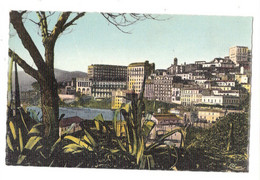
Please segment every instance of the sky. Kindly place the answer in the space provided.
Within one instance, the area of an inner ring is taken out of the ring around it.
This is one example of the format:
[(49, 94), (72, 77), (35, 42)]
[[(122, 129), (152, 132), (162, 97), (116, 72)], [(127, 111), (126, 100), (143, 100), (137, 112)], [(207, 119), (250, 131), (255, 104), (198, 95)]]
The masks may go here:
[[(223, 16), (173, 15), (154, 15), (160, 20), (149, 20), (141, 21), (124, 29), (131, 32), (130, 34), (123, 33), (111, 24), (99, 13), (88, 13), (76, 22), (77, 25), (73, 26), (61, 35), (58, 39), (55, 46), (55, 68), (70, 71), (80, 71), (87, 72), (88, 65), (95, 64), (102, 64), (127, 65), (133, 62), (147, 61), (155, 63), (155, 69), (165, 69), (173, 63), (174, 57), (178, 57), (178, 64), (189, 63), (193, 63), (198, 60), (210, 61), (216, 57), (223, 57), (228, 56), (230, 47), (235, 46), (248, 46), (251, 50), (252, 22), (252, 17)], [(9, 47), (22, 57), (31, 66), (36, 67), (32, 61), (28, 52), (24, 49), (18, 36), (10, 24), (10, 32)], [(44, 55), (44, 50), (37, 26), (28, 19), (37, 20), (34, 12), (26, 14), (25, 24), (26, 28), (37, 46), (40, 50), (41, 54)], [(50, 18), (50, 28), (52, 28), (57, 20), (59, 12)]]

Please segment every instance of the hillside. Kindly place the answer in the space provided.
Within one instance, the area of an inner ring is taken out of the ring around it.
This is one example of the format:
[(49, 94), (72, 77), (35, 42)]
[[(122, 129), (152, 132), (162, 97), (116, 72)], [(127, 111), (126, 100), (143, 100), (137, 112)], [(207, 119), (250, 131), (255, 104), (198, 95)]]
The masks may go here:
[[(71, 71), (66, 71), (58, 69), (55, 69), (55, 76), (58, 82), (64, 81), (68, 81), (72, 79), (72, 78), (79, 77), (83, 77), (87, 76), (87, 73), (79, 71), (75, 71), (69, 72)], [(18, 76), (20, 88), (20, 91), (27, 91), (32, 89), (31, 84), (36, 81), (36, 80), (27, 74), (23, 71), (18, 71)], [(14, 86), (14, 72), (13, 74), (13, 88)]]

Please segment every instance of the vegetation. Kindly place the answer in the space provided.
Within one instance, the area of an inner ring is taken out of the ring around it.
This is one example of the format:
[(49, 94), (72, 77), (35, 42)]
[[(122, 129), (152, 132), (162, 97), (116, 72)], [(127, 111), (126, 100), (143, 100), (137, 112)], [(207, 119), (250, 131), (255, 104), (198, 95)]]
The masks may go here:
[(91, 108), (106, 109), (110, 109), (111, 107), (111, 98), (107, 98), (100, 100), (96, 100), (92, 97), (87, 96), (77, 93), (76, 96), (76, 100), (74, 102), (70, 103), (65, 103), (65, 102), (60, 100), (59, 102), (59, 106), (62, 107), (84, 107)]
[(177, 169), (187, 170), (220, 171), (248, 171), (248, 160), (249, 126), (248, 117), (247, 113), (233, 113), (219, 119), (211, 128), (206, 129), (190, 127), (187, 131), (185, 146), (182, 152), (182, 155), (178, 164), (177, 165)]
[[(98, 115), (93, 121), (94, 126), (87, 126), (83, 122), (80, 124), (82, 131), (73, 136), (68, 134), (75, 124), (72, 124), (65, 134), (58, 138), (55, 143), (51, 143), (44, 135), (44, 124), (40, 123), (33, 126), (29, 129), (24, 121), (23, 115), (21, 116), (24, 123), (18, 126), (14, 125), (13, 117), (8, 118), (9, 125), (7, 139), (7, 164), (18, 164), (40, 166), (59, 166), (82, 167), (122, 168), (155, 169), (167, 169), (174, 168), (177, 162), (178, 154), (175, 147), (164, 143), (164, 139), (177, 132), (181, 132), (185, 136), (184, 130), (180, 127), (177, 127), (172, 131), (156, 139), (155, 143), (147, 144), (147, 138), (156, 123), (148, 118), (144, 119), (143, 113), (145, 108), (143, 100), (143, 90), (138, 100), (132, 100), (131, 104), (127, 104), (122, 108), (116, 110), (112, 123), (112, 127), (108, 126), (104, 121), (102, 114)], [(124, 118), (124, 122), (118, 119), (122, 114)], [(26, 132), (21, 133), (21, 129), (26, 129)]]

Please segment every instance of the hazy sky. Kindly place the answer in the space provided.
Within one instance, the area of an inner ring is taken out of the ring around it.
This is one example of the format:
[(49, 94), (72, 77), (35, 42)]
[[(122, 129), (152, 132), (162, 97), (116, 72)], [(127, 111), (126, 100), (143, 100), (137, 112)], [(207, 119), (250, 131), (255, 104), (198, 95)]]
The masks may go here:
[[(97, 13), (87, 13), (84, 17), (78, 20), (77, 24), (64, 33), (57, 41), (55, 48), (55, 68), (71, 71), (77, 70), (86, 72), (89, 64), (110, 64), (127, 65), (133, 62), (143, 61), (148, 60), (155, 63), (156, 69), (169, 67), (173, 61), (174, 56), (179, 59), (179, 64), (186, 62), (191, 63), (197, 60), (202, 60), (209, 61), (216, 57), (223, 57), (228, 55), (230, 47), (237, 45), (251, 47), (252, 21), (251, 17), (204, 16), (164, 15), (159, 17), (162, 19), (168, 19), (163, 21), (146, 20), (133, 25), (125, 30), (131, 30), (131, 34), (126, 34), (121, 32), (112, 25), (108, 23), (102, 15)], [(10, 31), (11, 37), (9, 41), (9, 46), (32, 66), (35, 67), (28, 53), (23, 47), (17, 35), (10, 25)], [(44, 50), (41, 43), (41, 37), (38, 35), (39, 31), (35, 24), (27, 19), (25, 23), (27, 29), (40, 50), (42, 55), (44, 55)], [(54, 24), (58, 17), (58, 13), (50, 20), (50, 27)], [(33, 12), (26, 16), (36, 20)]]

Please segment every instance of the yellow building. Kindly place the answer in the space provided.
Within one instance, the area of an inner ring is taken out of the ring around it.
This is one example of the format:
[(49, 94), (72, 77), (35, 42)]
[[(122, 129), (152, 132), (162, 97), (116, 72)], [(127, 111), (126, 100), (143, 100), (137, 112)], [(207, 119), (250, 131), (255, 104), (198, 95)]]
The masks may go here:
[(144, 80), (145, 74), (147, 78), (153, 71), (154, 73), (155, 67), (154, 63), (150, 64), (149, 65), (149, 61), (144, 61), (146, 62), (135, 63), (131, 63), (127, 68), (127, 89), (129, 90), (133, 90), (138, 94), (141, 92), (142, 86)]
[(119, 89), (112, 91), (112, 96), (111, 105), (111, 109), (118, 109), (122, 106), (121, 105), (126, 103), (126, 94), (125, 90), (122, 90)]
[(245, 88), (248, 92), (249, 94), (251, 91), (251, 85), (247, 83), (242, 84), (240, 85)]
[(237, 74), (235, 75), (235, 79), (238, 83), (242, 84), (240, 83), (248, 83), (248, 79), (249, 79), (247, 75), (245, 74)]
[(217, 109), (207, 109), (209, 110), (204, 109), (202, 110), (198, 110), (198, 118), (201, 120), (206, 120), (206, 121), (211, 123), (216, 121), (219, 118), (224, 116), (225, 115), (224, 111)]
[(181, 90), (181, 96), (180, 100), (182, 105), (186, 106), (190, 106), (196, 104), (200, 104), (202, 101), (202, 96), (201, 91), (200, 89), (192, 88), (185, 88)]

